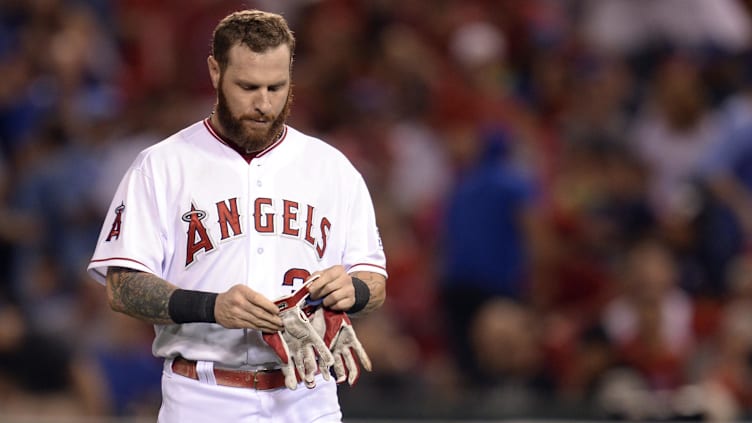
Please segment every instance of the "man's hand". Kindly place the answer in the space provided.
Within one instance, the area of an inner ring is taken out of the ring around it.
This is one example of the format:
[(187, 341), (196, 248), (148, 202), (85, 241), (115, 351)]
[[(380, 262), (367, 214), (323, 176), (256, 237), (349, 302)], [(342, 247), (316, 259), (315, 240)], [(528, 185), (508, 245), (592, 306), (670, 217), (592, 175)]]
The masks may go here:
[(339, 311), (347, 311), (355, 304), (355, 291), (352, 282), (352, 278), (341, 265), (336, 265), (319, 272), (313, 274), (320, 276), (308, 287), (313, 300), (323, 299), (323, 306), (332, 310)]
[(268, 333), (280, 331), (284, 328), (282, 319), (279, 315), (278, 307), (270, 300), (259, 293), (244, 285), (235, 285), (225, 292), (217, 296), (215, 307), (215, 316), (217, 323), (226, 328), (248, 328), (257, 329)]
[[(380, 274), (367, 271), (360, 271), (348, 274), (342, 265), (336, 265), (319, 272), (313, 272), (320, 277), (312, 283), (309, 288), (312, 300), (323, 300), (323, 306), (331, 310), (349, 312), (347, 313), (367, 314), (381, 306), (386, 298), (386, 277)], [(352, 312), (353, 307), (356, 303), (356, 290), (353, 284), (353, 277), (361, 280), (367, 289), (366, 295), (367, 303), (361, 304)]]

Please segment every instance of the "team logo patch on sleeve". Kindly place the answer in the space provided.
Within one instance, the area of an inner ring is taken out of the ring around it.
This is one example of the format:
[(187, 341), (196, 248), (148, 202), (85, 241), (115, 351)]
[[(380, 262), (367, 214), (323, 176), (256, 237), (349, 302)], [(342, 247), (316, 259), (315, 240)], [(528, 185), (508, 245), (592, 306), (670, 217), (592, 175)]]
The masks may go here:
[(113, 223), (110, 231), (106, 239), (107, 243), (113, 239), (118, 240), (121, 230), (122, 218), (122, 214), (125, 208), (124, 204), (122, 203), (114, 209), (115, 219)]

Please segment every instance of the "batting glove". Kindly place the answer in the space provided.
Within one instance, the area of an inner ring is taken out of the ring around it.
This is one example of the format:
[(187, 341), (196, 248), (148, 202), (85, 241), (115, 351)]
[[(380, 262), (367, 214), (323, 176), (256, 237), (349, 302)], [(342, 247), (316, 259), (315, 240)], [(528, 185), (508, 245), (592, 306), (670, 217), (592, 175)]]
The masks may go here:
[(285, 377), (285, 386), (292, 390), (297, 388), (299, 374), (308, 389), (315, 387), (315, 375), (319, 368), (325, 380), (329, 380), (329, 371), (335, 360), (329, 349), (302, 309), (309, 294), (308, 285), (319, 276), (315, 276), (306, 282), (302, 288), (292, 295), (278, 299), (274, 302), (279, 308), (284, 327), (284, 330), (274, 333), (264, 333), (263, 338), (275, 351), (282, 361), (282, 371)]
[(367, 371), (372, 371), (372, 363), (356, 335), (350, 319), (344, 311), (335, 311), (325, 308), (319, 308), (313, 315), (312, 320), (318, 328), (323, 320), (325, 328), (323, 339), (334, 357), (333, 368), (337, 383), (341, 383), (346, 380), (351, 387), (356, 383), (360, 375), (358, 360)]

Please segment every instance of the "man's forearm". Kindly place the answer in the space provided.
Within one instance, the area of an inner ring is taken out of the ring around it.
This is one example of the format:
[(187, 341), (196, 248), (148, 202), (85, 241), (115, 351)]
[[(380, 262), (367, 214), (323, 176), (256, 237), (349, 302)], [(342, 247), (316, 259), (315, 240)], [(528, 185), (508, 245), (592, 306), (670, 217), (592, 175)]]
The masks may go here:
[(153, 324), (174, 324), (169, 315), (168, 303), (171, 295), (177, 288), (168, 282), (152, 274), (125, 268), (110, 267), (107, 274), (107, 293), (110, 306), (114, 310)]
[(386, 279), (383, 275), (376, 273), (364, 271), (352, 273), (352, 276), (359, 278), (367, 285), (370, 291), (370, 297), (367, 304), (363, 310), (356, 314), (367, 314), (381, 306), (385, 300), (386, 292), (385, 287), (386, 283)]

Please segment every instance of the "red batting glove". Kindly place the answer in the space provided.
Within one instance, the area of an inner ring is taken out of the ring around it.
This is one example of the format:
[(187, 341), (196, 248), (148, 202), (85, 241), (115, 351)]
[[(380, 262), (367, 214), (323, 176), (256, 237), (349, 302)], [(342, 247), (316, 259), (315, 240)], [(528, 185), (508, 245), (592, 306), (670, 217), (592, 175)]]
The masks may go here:
[[(275, 301), (280, 310), (280, 316), (283, 320), (284, 330), (274, 333), (262, 333), (263, 338), (274, 350), (282, 361), (282, 370), (285, 376), (285, 385), (292, 390), (296, 389), (298, 382), (298, 375), (300, 375), (308, 388), (312, 388), (316, 385), (314, 379), (316, 372), (320, 369), (324, 379), (329, 380), (329, 369), (335, 363), (332, 354), (301, 308), (305, 306), (305, 300), (309, 294), (308, 287), (315, 277), (308, 280), (303, 287), (291, 296), (283, 297)], [(315, 360), (318, 354), (319, 360)]]
[(326, 330), (323, 338), (326, 345), (328, 346), (334, 357), (334, 362), (333, 367), (337, 383), (343, 383), (346, 379), (350, 386), (354, 385), (357, 381), (360, 375), (360, 367), (356, 359), (356, 355), (358, 360), (367, 371), (372, 371), (372, 364), (367, 354), (356, 336), (355, 332), (350, 319), (346, 313), (342, 311), (334, 311), (324, 308), (322, 312), (317, 312), (316, 315), (322, 314), (325, 321)]

